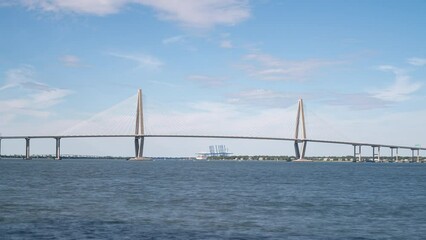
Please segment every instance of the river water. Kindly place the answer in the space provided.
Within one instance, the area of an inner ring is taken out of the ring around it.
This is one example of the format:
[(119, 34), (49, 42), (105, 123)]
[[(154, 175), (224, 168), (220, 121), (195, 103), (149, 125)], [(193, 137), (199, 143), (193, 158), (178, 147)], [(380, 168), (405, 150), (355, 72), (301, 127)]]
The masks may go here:
[(426, 239), (426, 164), (313, 163), (261, 162), (159, 160), (143, 162), (139, 161), (66, 159), (61, 161), (47, 160), (0, 160), (0, 239), (303, 239)]

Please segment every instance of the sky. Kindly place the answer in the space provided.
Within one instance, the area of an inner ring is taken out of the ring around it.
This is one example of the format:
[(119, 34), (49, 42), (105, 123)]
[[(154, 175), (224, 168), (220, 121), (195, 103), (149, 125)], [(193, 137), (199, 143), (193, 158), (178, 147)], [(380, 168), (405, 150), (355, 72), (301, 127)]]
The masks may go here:
[[(134, 128), (137, 89), (143, 89), (145, 125), (147, 134), (197, 134), (294, 137), (296, 105), (299, 98), (304, 98), (308, 138), (354, 141), (412, 146), (426, 146), (426, 87), (426, 1), (378, 0), (304, 0), (300, 1), (272, 0), (90, 0), (0, 0), (0, 131), (1, 135), (102, 134), (131, 134)], [(239, 140), (146, 139), (145, 156), (193, 156), (198, 152), (208, 151), (208, 145), (224, 144), (235, 154), (293, 155), (292, 143)], [(69, 154), (133, 155), (132, 139), (64, 139), (61, 152)], [(309, 144), (307, 155), (350, 155), (354, 152), (351, 146)], [(24, 154), (24, 140), (2, 140), (2, 154)], [(54, 140), (32, 140), (31, 151), (36, 154), (54, 153)], [(366, 154), (372, 151), (366, 147)]]

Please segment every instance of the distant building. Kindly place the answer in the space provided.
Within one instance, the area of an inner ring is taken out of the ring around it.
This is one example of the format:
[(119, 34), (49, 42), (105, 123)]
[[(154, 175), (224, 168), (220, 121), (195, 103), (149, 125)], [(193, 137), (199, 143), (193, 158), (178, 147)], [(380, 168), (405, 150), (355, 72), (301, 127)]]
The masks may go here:
[(197, 155), (196, 159), (197, 159), (201, 160), (206, 159), (209, 157), (226, 157), (231, 155), (232, 153), (229, 152), (228, 147), (227, 149), (225, 145), (213, 145), (209, 146), (209, 152), (199, 152)]

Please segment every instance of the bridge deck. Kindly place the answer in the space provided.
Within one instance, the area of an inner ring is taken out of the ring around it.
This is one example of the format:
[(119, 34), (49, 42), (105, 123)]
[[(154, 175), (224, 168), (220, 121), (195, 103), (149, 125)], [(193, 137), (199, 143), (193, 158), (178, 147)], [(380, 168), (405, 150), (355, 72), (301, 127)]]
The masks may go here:
[(329, 140), (313, 139), (301, 139), (291, 138), (269, 137), (242, 136), (222, 135), (188, 135), (166, 134), (159, 134), (151, 135), (153, 134), (146, 135), (124, 134), (122, 135), (49, 135), (41, 136), (43, 135), (13, 136), (0, 136), (0, 140), (3, 139), (29, 139), (54, 138), (125, 138), (136, 137), (159, 138), (200, 138), (223, 139), (237, 139), (260, 140), (290, 141), (296, 141), (300, 142), (304, 141), (309, 142), (322, 143), (363, 146), (379, 147), (394, 148), (414, 150), (426, 150), (426, 148), (405, 146), (383, 144), (373, 143), (360, 142), (338, 141)]

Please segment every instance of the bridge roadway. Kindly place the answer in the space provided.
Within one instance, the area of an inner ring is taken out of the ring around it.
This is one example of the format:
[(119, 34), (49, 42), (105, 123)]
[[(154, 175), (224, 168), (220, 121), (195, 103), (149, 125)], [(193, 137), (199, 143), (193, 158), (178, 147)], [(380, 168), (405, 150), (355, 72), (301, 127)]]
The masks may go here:
[[(368, 146), (373, 147), (373, 158), (376, 157), (375, 148), (378, 148), (378, 158), (380, 158), (380, 148), (382, 147), (391, 149), (391, 153), (393, 158), (393, 149), (407, 149), (412, 151), (414, 159), (414, 151), (417, 151), (418, 156), (420, 150), (426, 150), (426, 148), (406, 146), (392, 145), (373, 143), (360, 142), (338, 141), (329, 140), (311, 139), (284, 138), (278, 137), (265, 137), (243, 136), (221, 135), (190, 135), (168, 134), (147, 134), (143, 135), (127, 134), (120, 135), (43, 135), (13, 136), (0, 136), (0, 156), (1, 154), (1, 139), (26, 139), (26, 158), (30, 160), (29, 143), (30, 139), (44, 139), (48, 138), (52, 139), (56, 139), (56, 158), (60, 160), (60, 139), (65, 138), (199, 138), (222, 139), (237, 139), (260, 140), (290, 141), (299, 142), (309, 142), (331, 144), (351, 145), (354, 146), (354, 160), (358, 153), (361, 160), (361, 146)], [(359, 147), (359, 153), (356, 152), (356, 147)]]

